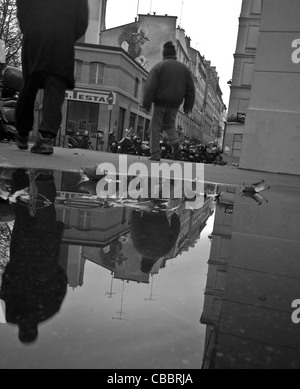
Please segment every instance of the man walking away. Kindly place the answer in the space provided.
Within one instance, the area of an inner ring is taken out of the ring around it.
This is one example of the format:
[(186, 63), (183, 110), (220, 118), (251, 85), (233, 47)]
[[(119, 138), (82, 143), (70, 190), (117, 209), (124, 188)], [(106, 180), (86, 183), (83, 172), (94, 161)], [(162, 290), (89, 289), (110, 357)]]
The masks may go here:
[(184, 101), (184, 111), (187, 115), (192, 111), (195, 101), (195, 88), (191, 72), (185, 65), (177, 61), (176, 53), (176, 49), (172, 42), (166, 42), (163, 47), (163, 61), (154, 66), (149, 75), (145, 88), (143, 102), (143, 106), (146, 111), (150, 112), (153, 102), (154, 104), (154, 110), (150, 129), (151, 147), (151, 156), (150, 160), (160, 161), (161, 157), (160, 144), (160, 135), (164, 130), (167, 134), (170, 142), (176, 151), (181, 143), (181, 139), (176, 130), (176, 119), (179, 108)]
[(16, 145), (23, 150), (28, 149), (28, 138), (34, 122), (34, 106), (38, 89), (44, 89), (42, 120), (39, 130), (39, 136), (37, 141), (31, 149), (33, 153), (49, 155), (53, 153), (53, 140), (57, 135), (62, 119), (62, 106), (64, 101), (66, 89), (74, 89), (75, 84), (74, 77), (74, 50), (75, 42), (86, 33), (88, 22), (88, 5), (87, 0), (17, 0), (17, 15), (21, 31), (23, 35), (22, 50), (22, 62), (24, 81), (23, 87), (19, 97), (16, 115), (17, 128)]

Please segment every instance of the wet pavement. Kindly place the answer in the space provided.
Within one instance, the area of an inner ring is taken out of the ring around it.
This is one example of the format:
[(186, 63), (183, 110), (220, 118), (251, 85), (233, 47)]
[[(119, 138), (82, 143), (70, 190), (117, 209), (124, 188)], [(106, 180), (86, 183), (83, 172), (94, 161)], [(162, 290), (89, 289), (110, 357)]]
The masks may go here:
[[(59, 368), (138, 369), (299, 368), (300, 342), (296, 308), (292, 308), (293, 301), (300, 299), (300, 225), (299, 178), (209, 166), (196, 208), (183, 196), (176, 197), (172, 191), (169, 197), (163, 196), (164, 179), (158, 183), (156, 196), (126, 198), (121, 191), (120, 177), (116, 176), (114, 189), (108, 197), (99, 183), (103, 178), (87, 167), (94, 163), (94, 154), (87, 154), (71, 169), (70, 155), (61, 154), (61, 158), (70, 161), (55, 168), (56, 156), (43, 158), (43, 165), (27, 153), (19, 153), (17, 159), (23, 154), (26, 168), (11, 158), (2, 155), (0, 167), (0, 238), (1, 242), (0, 257), (1, 302), (0, 317), (0, 368)], [(136, 177), (129, 177), (129, 183)]]

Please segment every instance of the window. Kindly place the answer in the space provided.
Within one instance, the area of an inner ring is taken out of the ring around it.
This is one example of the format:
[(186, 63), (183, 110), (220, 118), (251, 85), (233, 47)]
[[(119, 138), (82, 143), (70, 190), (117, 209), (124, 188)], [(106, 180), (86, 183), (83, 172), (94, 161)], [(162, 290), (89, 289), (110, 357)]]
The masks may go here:
[(131, 112), (130, 114), (129, 127), (129, 128), (133, 128), (135, 131), (135, 126), (137, 118), (137, 115)]
[(103, 84), (104, 82), (104, 70), (105, 64), (97, 62), (92, 62), (90, 65), (89, 84)]
[(67, 130), (67, 135), (73, 135), (77, 132), (87, 130), (92, 133), (96, 133), (98, 127), (99, 105), (94, 103), (89, 103), (73, 101), (69, 101), (68, 104)]
[(137, 133), (138, 134), (143, 137), (144, 132), (144, 128), (145, 120), (143, 117), (139, 116), (138, 117)]
[(78, 225), (78, 229), (81, 230), (86, 231), (90, 231), (91, 229), (91, 222), (92, 216), (91, 212), (88, 212), (83, 210), (79, 210), (78, 217), (78, 222), (77, 220)]
[(139, 86), (139, 79), (137, 78), (135, 78), (135, 82), (134, 97), (137, 98), (138, 98)]
[(236, 134), (234, 135), (233, 144), (233, 149), (232, 156), (235, 157), (240, 157), (241, 155), (242, 146), (243, 136), (242, 134)]
[(57, 219), (65, 224), (65, 228), (68, 228), (70, 226), (71, 216), (71, 211), (67, 209), (62, 208), (58, 208), (57, 213)]
[(254, 64), (252, 63), (244, 63), (242, 76), (242, 80), (241, 84), (247, 86), (245, 85), (250, 86), (252, 85), (252, 81), (254, 70)]
[(249, 106), (249, 99), (239, 99), (238, 102), (238, 112), (245, 113), (246, 113), (247, 110)]
[(261, 14), (262, 10), (262, 0), (252, 0), (251, 13), (254, 14)]
[(81, 83), (82, 75), (82, 73), (83, 61), (77, 60), (75, 60), (75, 73), (74, 71), (75, 81), (77, 83)]
[(260, 27), (258, 26), (250, 25), (248, 30), (248, 34), (246, 47), (249, 49), (256, 49), (258, 45), (258, 41), (260, 32)]
[(143, 96), (144, 96), (144, 92), (146, 83), (146, 80), (144, 79), (142, 79), (141, 94)]

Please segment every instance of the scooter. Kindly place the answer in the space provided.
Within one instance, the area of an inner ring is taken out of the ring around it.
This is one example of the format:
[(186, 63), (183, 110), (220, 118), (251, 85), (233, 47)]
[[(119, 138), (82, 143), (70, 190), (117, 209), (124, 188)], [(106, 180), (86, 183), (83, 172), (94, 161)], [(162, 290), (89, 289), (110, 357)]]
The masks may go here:
[(132, 135), (129, 133), (127, 133), (123, 139), (119, 142), (118, 149), (118, 153), (123, 154), (136, 155), (136, 150), (133, 139)]
[(142, 156), (145, 156), (150, 157), (151, 155), (150, 142), (148, 141), (143, 141), (141, 146), (142, 150)]
[(111, 142), (110, 147), (110, 152), (115, 153), (119, 152), (118, 151), (118, 142), (115, 140)]
[(108, 136), (109, 150), (112, 153), (117, 153), (118, 151), (118, 143), (115, 136), (114, 132), (110, 132)]
[(173, 159), (173, 152), (172, 148), (168, 142), (165, 138), (161, 138), (160, 142), (161, 158), (164, 159)]
[(188, 150), (188, 158), (189, 162), (199, 163), (199, 153), (197, 148), (194, 144), (190, 144)]
[(0, 82), (0, 142), (13, 142), (17, 133), (15, 119), (16, 108), (18, 99), (18, 94), (21, 89), (23, 81), (23, 77), (22, 73), (19, 69), (9, 66), (4, 69)]
[(142, 141), (142, 137), (137, 135), (137, 136), (134, 137), (134, 145), (136, 153), (136, 155), (141, 156), (145, 156), (150, 157), (151, 153), (150, 152), (150, 142), (146, 141)]
[(68, 141), (68, 147), (71, 149), (82, 149), (93, 150), (91, 137), (89, 133), (87, 132), (84, 133), (86, 134), (81, 135), (78, 133), (74, 136), (69, 136)]

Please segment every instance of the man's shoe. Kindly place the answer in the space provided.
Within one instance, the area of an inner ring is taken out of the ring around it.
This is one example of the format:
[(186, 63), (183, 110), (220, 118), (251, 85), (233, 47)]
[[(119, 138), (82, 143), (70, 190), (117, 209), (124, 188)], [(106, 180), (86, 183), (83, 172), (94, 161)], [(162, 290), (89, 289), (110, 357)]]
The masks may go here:
[(43, 138), (40, 134), (39, 137), (31, 149), (31, 153), (33, 153), (45, 155), (51, 155), (54, 153), (53, 144), (53, 139), (49, 138)]
[(27, 150), (28, 148), (28, 139), (29, 139), (28, 135), (24, 135), (18, 134), (16, 135), (15, 136), (15, 142), (19, 149), (22, 150)]
[(160, 162), (161, 160), (161, 158), (157, 157), (150, 157), (149, 160), (152, 161)]

